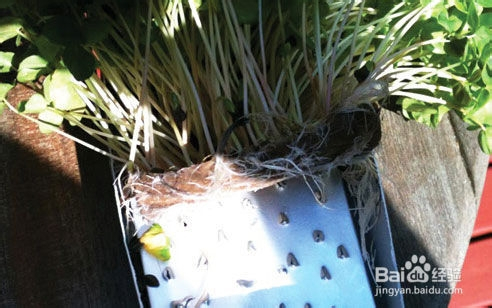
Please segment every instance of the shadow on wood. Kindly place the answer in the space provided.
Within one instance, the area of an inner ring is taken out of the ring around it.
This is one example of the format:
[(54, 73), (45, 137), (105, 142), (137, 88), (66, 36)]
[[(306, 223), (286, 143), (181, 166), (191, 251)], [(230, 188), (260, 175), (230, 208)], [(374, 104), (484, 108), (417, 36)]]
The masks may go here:
[[(488, 161), (488, 157), (479, 151), (475, 132), (470, 132), (465, 129), (463, 124), (452, 115), (445, 116), (438, 128), (432, 129), (414, 122), (405, 122), (403, 118), (392, 113), (383, 112), (383, 136), (381, 145), (378, 149), (378, 158), (381, 168), (382, 182), (386, 197), (398, 267), (402, 267), (414, 255), (424, 255), (432, 267), (460, 270), (462, 266), (471, 235), (484, 182)], [(447, 307), (450, 298), (450, 294), (437, 294), (423, 295), (405, 295), (406, 307)], [(439, 284), (438, 287), (454, 287), (457, 281), (449, 281), (449, 286)]]
[[(76, 156), (74, 144), (56, 135), (41, 135), (34, 125), (5, 111), (0, 121), (0, 307), (136, 307), (138, 302), (127, 258), (122, 243), (122, 237), (117, 216), (108, 161), (97, 154), (79, 150)], [(79, 173), (77, 155), (83, 167)]]

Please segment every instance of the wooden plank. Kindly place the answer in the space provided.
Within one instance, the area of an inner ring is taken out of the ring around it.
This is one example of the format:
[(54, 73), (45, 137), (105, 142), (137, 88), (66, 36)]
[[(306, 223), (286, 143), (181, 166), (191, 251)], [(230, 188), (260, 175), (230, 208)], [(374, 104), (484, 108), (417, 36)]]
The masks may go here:
[[(444, 268), (461, 269), (471, 235), (487, 167), (488, 157), (479, 151), (476, 141), (476, 133), (469, 132), (453, 117), (446, 116), (437, 129), (431, 129), (417, 123), (406, 122), (399, 116), (389, 112), (383, 112), (383, 138), (377, 153), (381, 169), (383, 187), (385, 192), (393, 235), (398, 267), (402, 267), (413, 255), (424, 256), (433, 268)], [(407, 307), (446, 307), (451, 296), (443, 294), (439, 295), (409, 295), (404, 297)], [(454, 287), (454, 282), (449, 283), (427, 283), (427, 287), (435, 286), (441, 288)], [(412, 283), (403, 283), (403, 287), (413, 287)]]
[[(7, 111), (0, 115), (0, 307), (40, 307), (44, 306), (59, 307), (136, 307), (137, 299), (123, 246), (121, 233), (118, 223), (107, 160), (93, 154), (78, 153), (87, 168), (80, 173), (74, 144), (54, 134), (41, 135), (35, 125)], [(22, 91), (10, 98), (18, 101), (30, 93)]]

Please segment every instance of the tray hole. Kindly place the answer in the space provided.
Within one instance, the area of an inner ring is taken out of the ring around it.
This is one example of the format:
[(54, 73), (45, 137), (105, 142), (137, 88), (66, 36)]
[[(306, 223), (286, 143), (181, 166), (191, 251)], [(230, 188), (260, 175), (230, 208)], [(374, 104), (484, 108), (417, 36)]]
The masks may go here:
[(323, 242), (325, 240), (325, 236), (323, 232), (320, 230), (314, 230), (312, 234), (314, 241), (318, 243), (321, 242)]
[(321, 279), (324, 280), (331, 280), (331, 275), (328, 270), (326, 266), (322, 266), (321, 268), (320, 275)]
[(288, 217), (286, 213), (285, 212), (281, 212), (279, 215), (279, 223), (280, 225), (284, 225), (284, 226), (289, 224), (289, 222), (290, 222)]
[(289, 267), (296, 267), (300, 265), (299, 261), (297, 259), (293, 253), (289, 253), (287, 256), (287, 263)]
[(253, 286), (254, 282), (255, 281), (249, 280), (240, 279), (236, 281), (238, 285), (242, 287), (249, 288)]
[(199, 258), (197, 264), (197, 268), (206, 268), (204, 269), (208, 268), (208, 259), (205, 255), (201, 254)]
[(347, 250), (344, 246), (345, 245), (339, 245), (337, 249), (337, 254), (338, 258), (342, 259), (349, 258), (349, 254)]
[(171, 267), (168, 266), (163, 270), (162, 275), (163, 278), (166, 282), (170, 280), (175, 279), (175, 275)]

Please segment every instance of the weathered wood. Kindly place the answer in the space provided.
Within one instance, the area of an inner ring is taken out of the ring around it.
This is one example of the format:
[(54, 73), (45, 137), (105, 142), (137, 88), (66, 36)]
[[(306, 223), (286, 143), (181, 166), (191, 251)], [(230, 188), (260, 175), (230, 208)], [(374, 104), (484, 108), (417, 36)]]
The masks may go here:
[[(121, 236), (117, 220), (106, 161), (97, 154), (79, 149), (78, 158), (81, 167), (79, 171), (73, 143), (54, 135), (41, 135), (33, 125), (6, 111), (0, 118), (0, 275), (0, 307), (21, 306), (137, 306), (136, 296), (121, 242)], [(433, 267), (461, 268), (471, 233), (486, 170), (487, 159), (476, 146), (476, 134), (467, 132), (454, 118), (446, 117), (438, 129), (433, 130), (419, 124), (408, 122), (391, 113), (383, 112), (383, 140), (377, 152), (389, 210), (399, 268), (413, 255), (424, 255)], [(450, 295), (430, 295), (426, 296), (406, 296), (407, 307), (446, 307)]]
[[(36, 125), (6, 110), (0, 117), (0, 307), (135, 307), (138, 303), (122, 241), (121, 231), (118, 224), (108, 165), (107, 161), (96, 154), (80, 151), (76, 153), (74, 144), (54, 134), (44, 135), (39, 133)], [(80, 171), (77, 163), (77, 153), (84, 167)], [(29, 94), (22, 92), (20, 96)]]
[[(378, 157), (381, 169), (382, 180), (387, 202), (398, 264), (399, 269), (414, 255), (424, 255), (432, 267), (440, 268), (461, 269), (471, 235), (485, 177), (488, 157), (479, 151), (476, 140), (476, 134), (466, 130), (461, 123), (452, 116), (446, 116), (437, 129), (431, 129), (418, 123), (406, 122), (399, 116), (388, 112), (383, 112), (383, 136), (381, 145), (378, 149)], [(446, 307), (451, 295), (407, 295), (405, 300), (407, 307)], [(454, 283), (428, 283), (428, 287), (434, 286), (442, 288), (454, 287)], [(412, 288), (414, 284), (402, 284)]]

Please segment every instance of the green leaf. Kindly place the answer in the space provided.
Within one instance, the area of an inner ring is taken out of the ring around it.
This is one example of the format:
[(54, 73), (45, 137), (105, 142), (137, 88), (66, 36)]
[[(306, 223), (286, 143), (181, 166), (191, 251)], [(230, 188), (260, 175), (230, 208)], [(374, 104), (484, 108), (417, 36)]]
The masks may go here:
[(40, 113), (39, 114), (37, 119), (44, 123), (40, 124), (39, 123), (39, 128), (42, 133), (49, 133), (53, 132), (57, 128), (59, 128), (63, 121), (63, 117), (57, 113), (53, 111), (48, 109)]
[(27, 113), (40, 113), (46, 110), (48, 103), (45, 99), (41, 94), (36, 93), (31, 96), (28, 101), (23, 104), (23, 110), (19, 110), (20, 112)]
[(16, 37), (19, 33), (19, 31), (22, 27), (22, 20), (18, 18), (10, 17), (4, 17), (0, 19), (0, 44), (9, 39)]
[(159, 224), (154, 223), (140, 238), (139, 240), (143, 247), (148, 253), (162, 261), (166, 261), (170, 259), (171, 255), (170, 250), (171, 242), (169, 237), (165, 233), (162, 228)]
[(488, 13), (482, 13), (479, 17), (479, 21), (481, 26), (484, 26), (489, 28), (492, 27), (492, 13), (490, 12), (486, 12)]
[(425, 114), (436, 114), (438, 111), (434, 108), (430, 104), (413, 99), (408, 98), (404, 98), (401, 103), (403, 109), (410, 113), (416, 113), (424, 115)]
[(45, 94), (46, 98), (54, 104), (54, 107), (60, 110), (67, 111), (85, 108), (85, 104), (84, 102), (78, 93), (78, 91), (85, 91), (77, 82), (68, 69), (64, 68), (56, 70), (44, 84), (47, 90)]
[(38, 55), (32, 55), (23, 60), (19, 65), (17, 76), (17, 80), (20, 82), (27, 82), (35, 80), (43, 73), (47, 70), (48, 63), (45, 59)]
[(492, 38), (492, 29), (488, 28), (489, 27), (482, 26), (477, 30), (473, 36), (472, 35), (471, 41), (475, 46), (479, 55), (482, 53), (485, 46), (491, 42)]
[[(250, 1), (238, 0), (232, 0), (231, 2), (234, 8), (239, 24), (257, 24), (259, 20), (259, 1), (257, 0)], [(271, 1), (262, 1), (263, 16), (267, 16), (269, 11), (272, 8), (272, 4), (277, 2)], [(297, 2), (291, 0), (289, 1), (284, 0), (283, 2)], [(286, 7), (282, 6), (283, 10)], [(290, 9), (295, 9), (294, 7)]]
[(492, 128), (488, 128), (485, 130), (480, 131), (479, 135), (478, 136), (478, 140), (481, 148), (484, 153), (489, 155), (492, 154)]
[(13, 85), (5, 83), (0, 83), (0, 101), (1, 101), (6, 98), (8, 93), (13, 87)]
[(468, 88), (464, 87), (460, 84), (458, 84), (453, 87), (453, 94), (452, 99), (453, 99), (452, 103), (454, 107), (461, 108), (465, 108), (469, 107), (473, 105), (473, 101), (470, 95)]
[(0, 51), (0, 73), (5, 73), (10, 71), (12, 66), (12, 62), (14, 55), (14, 53), (12, 52), (4, 52)]
[(486, 63), (492, 55), (492, 42), (489, 42), (489, 43), (485, 45), (483, 49), (481, 54), (480, 55), (480, 62), (482, 63)]
[(476, 101), (476, 105), (475, 109), (472, 113), (467, 115), (467, 119), (468, 118), (472, 119), (475, 123), (477, 123), (484, 125), (492, 125), (492, 97), (487, 89), (482, 89), (477, 96)]
[(482, 70), (481, 77), (487, 88), (492, 90), (492, 55), (490, 55)]
[(44, 26), (42, 30), (42, 35), (48, 38), (51, 42), (65, 46), (78, 45), (83, 43), (84, 39), (79, 26), (77, 25), (72, 17), (64, 15), (58, 15), (48, 20)]
[(13, 85), (5, 83), (0, 83), (0, 116), (7, 105), (2, 101), (7, 97), (8, 92), (13, 88)]
[(225, 97), (221, 98), (221, 99), (224, 105), (225, 109), (228, 113), (233, 114), (236, 112), (236, 107), (232, 101), (232, 100), (229, 99)]
[(83, 21), (81, 30), (83, 35), (85, 44), (94, 44), (103, 41), (108, 35), (111, 28), (110, 24), (107, 21), (94, 19), (87, 19)]
[(488, 8), (492, 8), (492, 0), (476, 0), (476, 3), (483, 7)]
[(444, 45), (444, 49), (448, 55), (452, 55), (458, 57), (462, 57), (465, 51), (466, 45), (468, 41), (469, 40), (465, 38), (461, 39), (454, 39), (454, 38), (449, 41), (449, 43)]
[(408, 98), (405, 98), (401, 100), (403, 115), (408, 118), (432, 127), (437, 127), (443, 116), (450, 110), (448, 106), (439, 104), (431, 104)]
[(454, 3), (456, 8), (462, 12), (467, 13), (468, 11), (467, 5), (466, 4), (467, 0), (455, 0)]
[(41, 56), (49, 62), (53, 62), (59, 54), (60, 49), (61, 49), (60, 45), (58, 45), (53, 43), (44, 36), (42, 35), (38, 35), (33, 41), (33, 43), (37, 48)]
[(239, 22), (241, 24), (253, 24), (258, 22), (259, 13), (258, 8), (258, 1), (254, 1), (250, 2), (239, 0), (232, 0), (232, 3)]
[(468, 12), (467, 21), (471, 28), (472, 28), (473, 32), (479, 27), (479, 17), (474, 1), (469, 1)]
[(437, 19), (438, 23), (445, 28), (447, 32), (452, 33), (457, 32), (455, 31), (459, 30), (463, 23), (464, 22), (457, 17), (459, 16), (454, 15), (448, 16), (448, 15), (447, 11), (442, 11), (439, 15)]
[(63, 54), (63, 61), (66, 66), (77, 80), (82, 81), (89, 78), (94, 72), (96, 68), (96, 61), (93, 55), (88, 52), (80, 46), (72, 46), (66, 48)]

